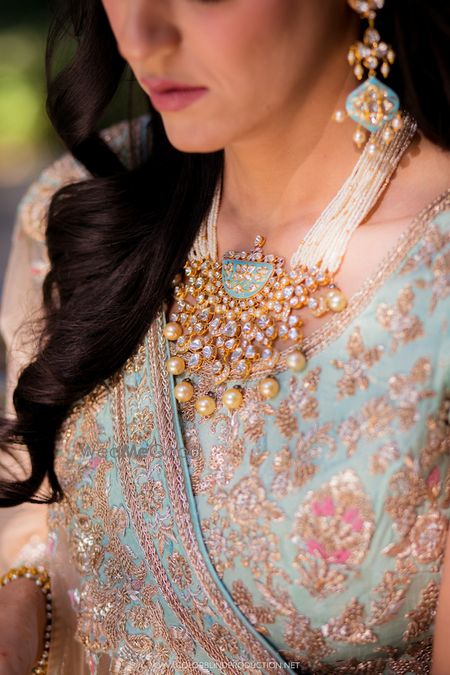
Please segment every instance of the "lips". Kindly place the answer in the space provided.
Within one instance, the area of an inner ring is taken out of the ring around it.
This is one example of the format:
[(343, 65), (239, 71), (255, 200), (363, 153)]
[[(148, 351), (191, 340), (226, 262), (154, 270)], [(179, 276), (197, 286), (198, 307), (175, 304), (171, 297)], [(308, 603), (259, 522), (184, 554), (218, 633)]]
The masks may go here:
[(206, 88), (187, 84), (171, 80), (143, 78), (141, 82), (143, 87), (148, 93), (154, 107), (160, 111), (175, 111), (186, 107), (205, 94), (209, 90)]
[(143, 78), (142, 83), (143, 81), (144, 86), (148, 89), (149, 93), (165, 93), (169, 91), (180, 90), (186, 91), (184, 90), (200, 89), (201, 87), (187, 83), (183, 82), (178, 82), (173, 80), (158, 78)]

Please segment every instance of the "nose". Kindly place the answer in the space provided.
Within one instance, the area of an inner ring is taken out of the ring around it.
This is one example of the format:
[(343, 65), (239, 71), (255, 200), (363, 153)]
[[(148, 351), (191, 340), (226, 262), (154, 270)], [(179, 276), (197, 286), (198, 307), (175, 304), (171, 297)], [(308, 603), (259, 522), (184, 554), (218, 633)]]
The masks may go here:
[(155, 55), (172, 51), (180, 41), (179, 33), (172, 19), (170, 12), (170, 3), (165, 0), (128, 0), (123, 7), (123, 19), (116, 36), (120, 53), (128, 62), (142, 62)]

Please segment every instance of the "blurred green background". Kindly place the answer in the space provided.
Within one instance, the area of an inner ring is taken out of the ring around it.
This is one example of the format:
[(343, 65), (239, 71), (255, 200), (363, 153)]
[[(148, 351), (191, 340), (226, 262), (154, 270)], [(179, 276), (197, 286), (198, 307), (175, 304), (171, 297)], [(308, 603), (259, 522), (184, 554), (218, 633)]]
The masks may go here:
[(34, 175), (38, 166), (42, 164), (58, 150), (58, 144), (45, 114), (45, 86), (44, 63), (45, 43), (49, 20), (49, 11), (45, 9), (45, 3), (34, 0), (22, 0), (16, 3), (6, 3), (1, 12), (0, 35), (0, 185), (2, 190), (22, 183)]
[[(51, 10), (46, 0), (21, 0), (4, 3), (0, 12), (0, 295), (2, 290), (11, 241), (11, 235), (19, 200), (44, 167), (66, 151), (53, 129), (46, 115), (45, 50), (48, 30), (51, 18)], [(128, 116), (129, 81), (133, 79), (126, 69), (122, 83), (111, 104), (99, 122), (99, 127), (106, 127)], [(133, 115), (138, 115), (148, 111), (146, 95), (136, 84), (133, 93)], [(73, 51), (73, 45), (69, 42), (58, 49), (58, 61), (53, 64), (53, 72), (58, 71)], [(5, 357), (3, 341), (0, 336), (0, 410), (3, 406)]]
[[(42, 167), (61, 151), (61, 147), (45, 114), (45, 76), (44, 65), (45, 45), (50, 15), (45, 3), (40, 0), (21, 0), (3, 4), (0, 14), (0, 293), (2, 288), (17, 203), (28, 185), (36, 176)], [(3, 341), (0, 339), (0, 408), (3, 407), (5, 358)]]

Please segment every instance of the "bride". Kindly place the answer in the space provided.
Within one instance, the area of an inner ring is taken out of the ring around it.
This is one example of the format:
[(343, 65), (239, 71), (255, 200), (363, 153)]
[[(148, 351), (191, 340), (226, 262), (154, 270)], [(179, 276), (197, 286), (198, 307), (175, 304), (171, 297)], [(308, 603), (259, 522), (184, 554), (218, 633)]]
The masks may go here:
[[(0, 675), (116, 673), (268, 673), (274, 670), (307, 673), (449, 673), (450, 545), (446, 545), (450, 508), (450, 66), (448, 60), (449, 10), (443, 1), (358, 0), (67, 0), (59, 9), (48, 35), (48, 114), (68, 150), (29, 187), (18, 208), (1, 305), (0, 326), (7, 346), (8, 384), (5, 415), (0, 421), (2, 453), (1, 513)], [(127, 74), (144, 93), (149, 112), (103, 129), (102, 116)], [(75, 47), (69, 61), (54, 73), (55, 54), (70, 35)]]

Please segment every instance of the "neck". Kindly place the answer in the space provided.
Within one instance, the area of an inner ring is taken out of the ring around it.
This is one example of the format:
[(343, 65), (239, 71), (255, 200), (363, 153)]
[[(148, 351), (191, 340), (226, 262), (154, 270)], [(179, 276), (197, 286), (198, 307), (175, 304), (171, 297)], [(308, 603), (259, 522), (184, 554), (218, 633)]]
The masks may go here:
[(312, 224), (351, 172), (360, 154), (354, 147), (352, 137), (355, 125), (349, 118), (341, 125), (332, 120), (333, 111), (344, 108), (346, 97), (356, 85), (356, 80), (346, 61), (346, 49), (354, 38), (354, 26), (349, 26), (348, 34), (343, 36), (342, 43), (330, 55), (324, 66), (322, 59), (320, 72), (312, 73), (301, 94), (291, 107), (285, 106), (279, 116), (273, 115), (263, 129), (255, 129), (243, 139), (234, 142), (225, 148), (224, 180), (219, 223), (225, 224), (227, 244), (235, 239), (237, 245), (249, 247), (257, 233), (263, 233), (269, 241), (275, 239), (282, 228), (285, 233), (291, 228), (297, 228), (302, 221)]

